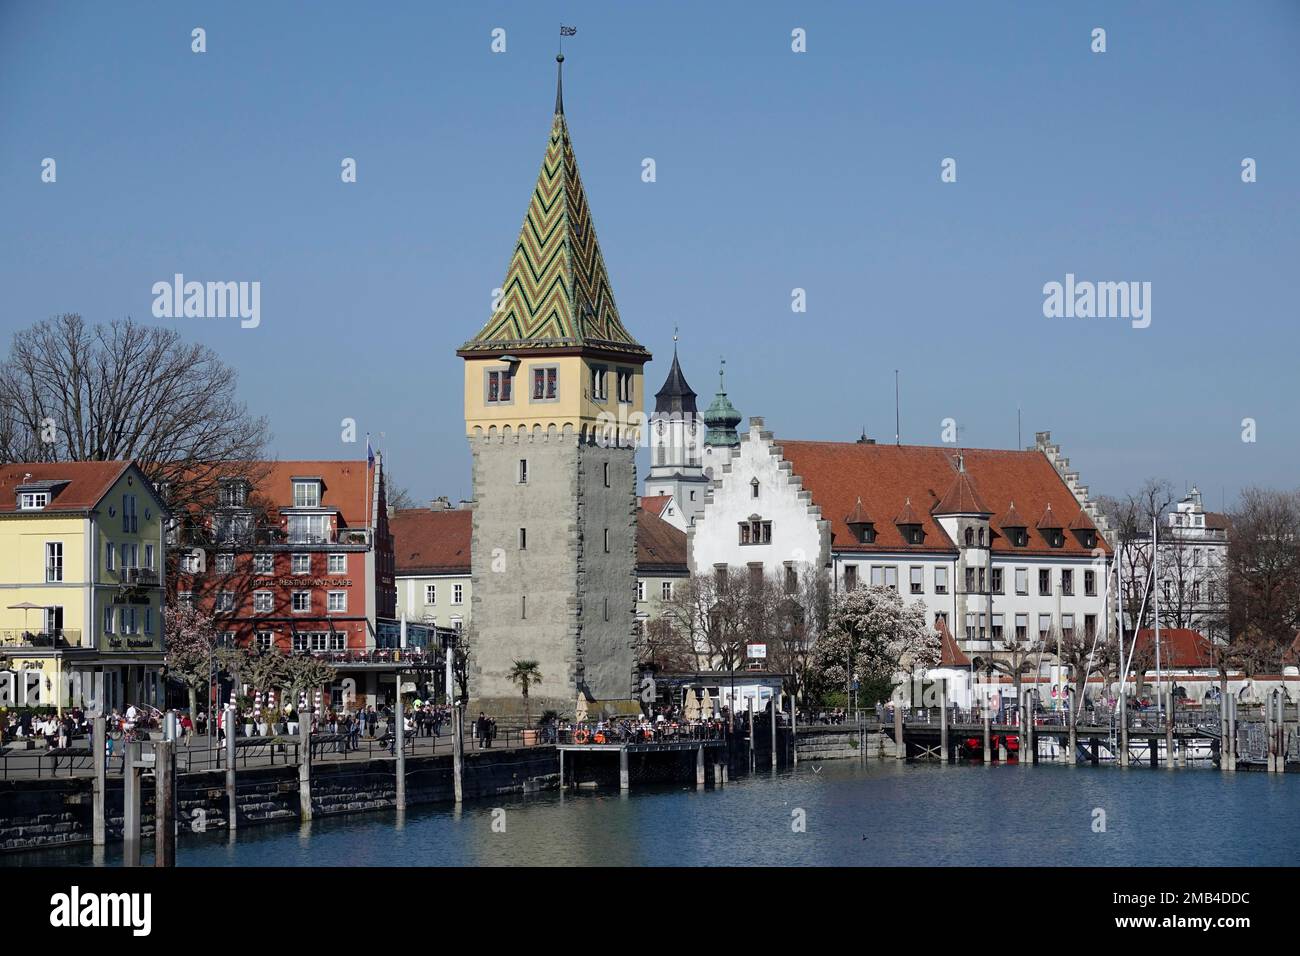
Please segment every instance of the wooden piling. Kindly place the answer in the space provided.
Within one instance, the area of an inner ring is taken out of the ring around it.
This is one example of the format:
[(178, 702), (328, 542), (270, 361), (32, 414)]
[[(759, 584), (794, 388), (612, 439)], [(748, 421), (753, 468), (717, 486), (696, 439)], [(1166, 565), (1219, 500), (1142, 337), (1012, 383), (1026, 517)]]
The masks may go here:
[(299, 722), (298, 772), (299, 784), (300, 818), (303, 822), (312, 820), (311, 781), (311, 747), (310, 743), (311, 721), (310, 711), (304, 712), (300, 710), (298, 714)]
[(986, 764), (992, 762), (991, 745), (991, 721), (987, 701), (985, 701), (983, 709), (983, 737), (982, 762)]
[(1237, 732), (1237, 709), (1235, 697), (1229, 696), (1224, 699), (1228, 714), (1228, 731), (1222, 749), (1223, 758), (1226, 762), (1226, 768), (1228, 772), (1236, 772), (1237, 750), (1236, 742)]
[(906, 745), (904, 741), (904, 723), (902, 709), (898, 703), (894, 703), (894, 723), (896, 750), (895, 757), (900, 760), (906, 758)]
[[(454, 800), (457, 805), (463, 803), (463, 727), (464, 721), (463, 708), (460, 702), (456, 702), (453, 707), (453, 764), (454, 786)], [(563, 774), (560, 780), (563, 786)]]
[(106, 843), (106, 764), (107, 760), (106, 747), (106, 719), (101, 712), (93, 718), (92, 743), (92, 757), (95, 770), (92, 797), (92, 846), (103, 847)]
[(629, 760), (628, 751), (626, 747), (621, 747), (619, 751), (619, 767), (620, 791), (626, 791), (630, 790), (630, 783)]
[(1165, 745), (1166, 765), (1167, 769), (1174, 769), (1175, 765), (1174, 751), (1175, 707), (1175, 699), (1173, 691), (1173, 682), (1171, 681), (1166, 698), (1167, 702), (1165, 732)]
[(141, 820), (141, 793), (139, 764), (141, 747), (139, 742), (132, 741), (124, 745), (124, 784), (123, 791), (124, 801), (123, 824), (123, 865), (127, 867), (136, 867), (140, 866)]
[(706, 782), (704, 747), (702, 745), (697, 748), (696, 757), (696, 780), (697, 788), (703, 789)]
[(1119, 731), (1119, 743), (1120, 747), (1119, 762), (1121, 767), (1128, 767), (1130, 762), (1127, 702), (1127, 697), (1125, 685), (1121, 683), (1118, 699)]
[(946, 679), (941, 679), (939, 683), (941, 690), (940, 708), (941, 712), (940, 731), (940, 762), (945, 764), (949, 763), (950, 759), (948, 740), (949, 735), (948, 731), (949, 711), (947, 706)]
[(395, 808), (400, 811), (404, 811), (406, 807), (405, 733), (404, 709), (401, 691), (401, 671), (397, 675), (397, 693), (394, 708), (394, 719), (393, 742), (395, 758)]
[(228, 830), (232, 832), (238, 828), (236, 786), (236, 708), (232, 705), (226, 707), (224, 720), (226, 763), (226, 787), (228, 810)]
[(175, 867), (176, 813), (175, 740), (165, 740), (154, 744), (155, 764), (155, 821), (154, 828), (155, 850), (155, 867)]
[[(777, 770), (777, 745), (778, 737), (777, 714), (777, 698), (774, 690), (770, 705), (771, 750), (770, 755), (770, 766), (772, 770)], [(703, 784), (703, 763), (702, 758), (699, 765), (700, 783)]]

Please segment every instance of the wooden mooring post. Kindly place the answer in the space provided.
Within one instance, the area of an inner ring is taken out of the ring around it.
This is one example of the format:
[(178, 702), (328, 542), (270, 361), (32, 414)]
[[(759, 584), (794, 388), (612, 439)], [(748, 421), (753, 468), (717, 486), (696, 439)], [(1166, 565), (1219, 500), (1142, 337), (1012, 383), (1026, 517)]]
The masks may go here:
[[(774, 691), (770, 704), (770, 718), (771, 739), (770, 768), (775, 771), (777, 767), (778, 728), (777, 719), (777, 699)], [(701, 749), (701, 757), (699, 765), (700, 783), (703, 784), (703, 762)]]
[(131, 741), (124, 745), (123, 828), (123, 866), (136, 867), (140, 866), (141, 838), (141, 785), (139, 768), (141, 747), (139, 742)]
[(305, 708), (300, 708), (298, 715), (299, 721), (299, 743), (298, 764), (300, 819), (305, 822), (312, 820), (311, 783), (311, 712)]
[(395, 758), (395, 808), (399, 811), (404, 811), (406, 807), (405, 731), (405, 719), (401, 688), (401, 671), (397, 675), (397, 692), (394, 713), (393, 743)]
[[(454, 787), (454, 800), (457, 805), (463, 803), (463, 708), (460, 701), (456, 701), (453, 707), (453, 765)], [(563, 765), (561, 762), (561, 786), (564, 786)]]
[(236, 708), (230, 704), (225, 710), (224, 724), (225, 734), (226, 772), (226, 786), (228, 809), (228, 830), (234, 833), (238, 825), (236, 785)]
[(155, 867), (174, 867), (176, 843), (176, 811), (175, 740), (166, 740), (154, 743), (155, 805), (154, 838), (155, 842)]
[(698, 789), (703, 789), (706, 782), (706, 775), (704, 749), (703, 744), (697, 748), (696, 755), (696, 784)]
[[(1030, 765), (1035, 765), (1038, 761), (1037, 742), (1035, 736), (1033, 701), (1033, 690), (1024, 690), (1023, 695), (1022, 710), (1022, 728), (1025, 732), (1028, 748)], [(1026, 741), (1022, 741), (1022, 753), (1024, 748)]]
[(982, 762), (987, 764), (992, 762), (991, 745), (991, 719), (987, 701), (986, 699), (983, 709), (983, 739)]
[(1237, 727), (1237, 713), (1236, 698), (1229, 695), (1223, 699), (1228, 714), (1227, 723), (1227, 733), (1224, 738), (1221, 749), (1222, 759), (1228, 772), (1236, 772), (1237, 749), (1236, 745)]
[(906, 745), (904, 739), (904, 722), (902, 708), (897, 701), (894, 705), (894, 724), (896, 749), (895, 758), (901, 760), (906, 758)]
[(947, 704), (946, 686), (947, 680), (942, 678), (939, 682), (940, 690), (940, 709), (941, 713), (940, 726), (940, 763), (947, 764), (950, 760), (948, 737), (949, 710)]
[(798, 759), (798, 742), (797, 719), (797, 702), (792, 694), (791, 699), (790, 717), (791, 719), (791, 754), (792, 764), (797, 767)]
[(1130, 766), (1128, 720), (1126, 687), (1122, 682), (1118, 698), (1119, 734), (1119, 745), (1120, 749), (1119, 760), (1120, 766), (1125, 767)]
[(94, 779), (92, 797), (92, 845), (98, 847), (106, 846), (106, 779), (107, 775), (106, 732), (106, 721), (103, 714), (99, 713), (93, 719), (92, 742), (92, 758), (94, 762)]
[(1166, 769), (1175, 769), (1174, 741), (1175, 723), (1175, 700), (1172, 680), (1166, 696), (1167, 703), (1165, 733), (1165, 747)]

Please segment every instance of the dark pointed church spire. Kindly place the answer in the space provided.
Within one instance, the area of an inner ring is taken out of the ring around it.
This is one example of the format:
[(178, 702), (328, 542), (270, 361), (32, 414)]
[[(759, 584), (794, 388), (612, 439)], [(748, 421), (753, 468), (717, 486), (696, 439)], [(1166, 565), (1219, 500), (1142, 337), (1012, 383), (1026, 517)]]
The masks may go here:
[(664, 384), (656, 394), (656, 402), (655, 411), (656, 415), (689, 413), (693, 416), (698, 413), (696, 401), (697, 395), (686, 382), (678, 360), (677, 347), (677, 334), (675, 330), (674, 335), (674, 352), (672, 364)]

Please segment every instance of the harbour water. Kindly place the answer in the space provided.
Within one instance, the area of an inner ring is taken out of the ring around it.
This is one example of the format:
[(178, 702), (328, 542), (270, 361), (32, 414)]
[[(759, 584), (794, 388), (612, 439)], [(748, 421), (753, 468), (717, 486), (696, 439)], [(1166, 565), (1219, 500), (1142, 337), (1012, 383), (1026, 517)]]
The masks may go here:
[[(789, 865), (1135, 866), (1295, 865), (1300, 859), (1300, 775), (1052, 766), (901, 765), (896, 761), (801, 763), (797, 770), (734, 780), (718, 790), (634, 784), (629, 795), (607, 790), (552, 792), (468, 803), (459, 811), (447, 805), (325, 819), (306, 825), (272, 825), (243, 829), (233, 840), (225, 833), (182, 835), (178, 851), (178, 866), (335, 866), (544, 865), (548, 866)], [(116, 847), (98, 855), (84, 847), (0, 858), (0, 866), (118, 864)]]

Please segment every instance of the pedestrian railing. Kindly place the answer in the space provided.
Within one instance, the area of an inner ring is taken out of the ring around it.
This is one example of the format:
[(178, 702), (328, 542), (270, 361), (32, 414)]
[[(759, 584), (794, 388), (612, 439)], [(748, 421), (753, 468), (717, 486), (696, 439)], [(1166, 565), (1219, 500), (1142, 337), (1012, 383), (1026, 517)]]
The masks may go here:
[(630, 724), (613, 724), (599, 728), (594, 725), (558, 730), (557, 741), (562, 745), (685, 743), (699, 741), (717, 741), (725, 738), (726, 730), (725, 725), (717, 724), (674, 725), (670, 724), (657, 725), (652, 728)]

